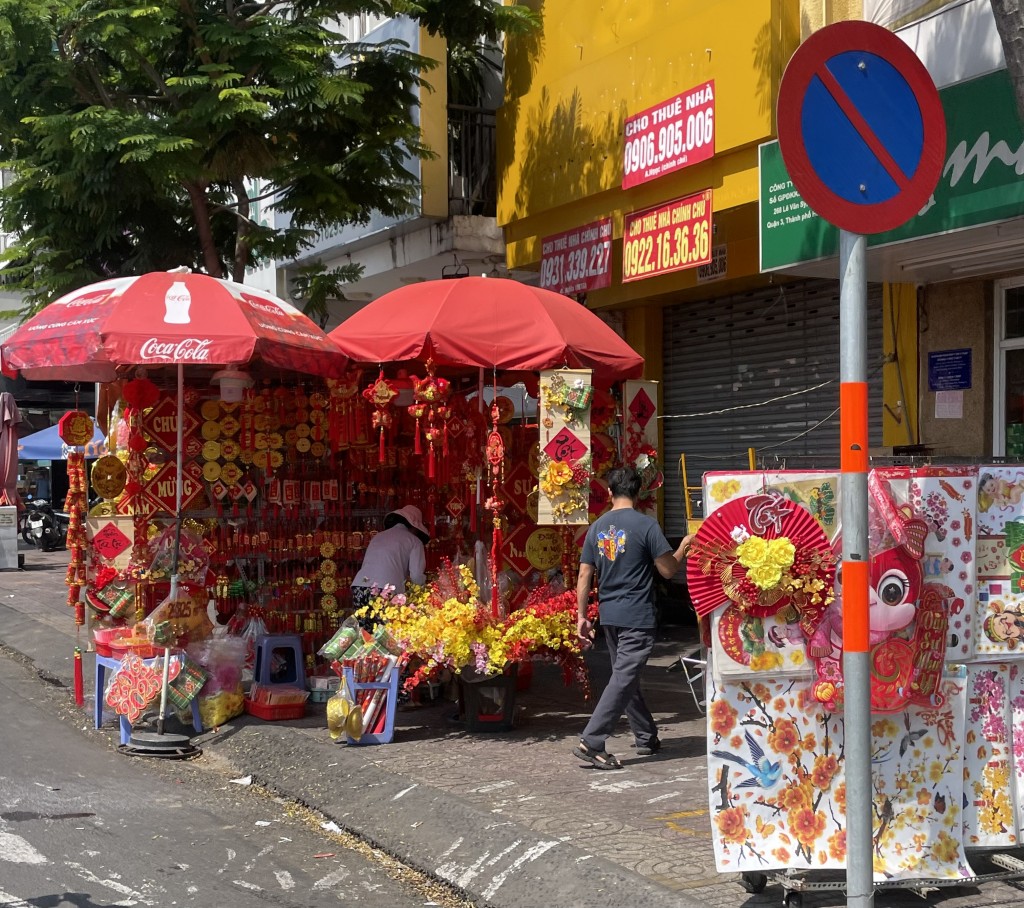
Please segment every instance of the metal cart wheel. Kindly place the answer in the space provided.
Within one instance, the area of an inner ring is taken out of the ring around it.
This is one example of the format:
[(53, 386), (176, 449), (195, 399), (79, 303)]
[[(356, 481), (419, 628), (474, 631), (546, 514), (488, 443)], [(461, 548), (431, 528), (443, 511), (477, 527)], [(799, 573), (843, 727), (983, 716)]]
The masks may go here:
[(802, 893), (794, 891), (784, 892), (783, 901), (784, 908), (802, 908), (803, 902), (803, 897)]
[(764, 890), (768, 882), (768, 878), (766, 874), (757, 872), (743, 872), (741, 875), (740, 884), (743, 889), (749, 893), (755, 894), (760, 893)]

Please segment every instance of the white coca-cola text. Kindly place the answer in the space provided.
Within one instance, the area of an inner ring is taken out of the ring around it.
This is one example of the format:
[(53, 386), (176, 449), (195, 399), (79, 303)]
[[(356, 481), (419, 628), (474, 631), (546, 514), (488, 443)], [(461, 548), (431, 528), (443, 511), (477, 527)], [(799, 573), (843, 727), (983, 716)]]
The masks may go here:
[(140, 349), (140, 357), (144, 360), (158, 360), (178, 362), (200, 362), (209, 360), (209, 348), (212, 343), (210, 339), (201, 340), (193, 338), (187, 338), (177, 342), (161, 342), (155, 337), (149, 339), (143, 343)]

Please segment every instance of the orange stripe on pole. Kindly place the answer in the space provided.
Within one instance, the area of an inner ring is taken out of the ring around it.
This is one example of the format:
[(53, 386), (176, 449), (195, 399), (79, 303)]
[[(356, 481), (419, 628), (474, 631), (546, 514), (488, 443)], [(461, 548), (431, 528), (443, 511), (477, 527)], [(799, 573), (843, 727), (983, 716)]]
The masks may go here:
[(843, 621), (843, 642), (844, 652), (867, 652), (869, 648), (869, 621), (868, 598), (869, 564), (865, 561), (843, 561), (842, 571)]
[(841, 471), (845, 473), (852, 472), (868, 472), (868, 386), (866, 382), (842, 382), (840, 388)]

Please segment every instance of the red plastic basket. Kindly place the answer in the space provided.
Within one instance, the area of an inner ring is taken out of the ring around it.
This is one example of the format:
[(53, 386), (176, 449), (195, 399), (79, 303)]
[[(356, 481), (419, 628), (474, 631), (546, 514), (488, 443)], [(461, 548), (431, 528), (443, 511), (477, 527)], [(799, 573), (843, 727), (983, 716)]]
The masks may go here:
[(273, 721), (304, 718), (306, 706), (305, 702), (291, 704), (273, 705), (258, 704), (245, 697), (244, 704), (245, 711), (251, 715), (266, 721)]

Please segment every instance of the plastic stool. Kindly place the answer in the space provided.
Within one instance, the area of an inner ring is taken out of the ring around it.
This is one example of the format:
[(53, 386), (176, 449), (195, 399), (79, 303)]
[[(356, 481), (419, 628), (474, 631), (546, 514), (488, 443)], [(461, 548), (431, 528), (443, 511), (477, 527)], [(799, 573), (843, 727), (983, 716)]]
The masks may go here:
[(255, 656), (253, 682), (264, 685), (284, 685), (306, 689), (306, 683), (301, 638), (296, 635), (268, 635), (257, 638)]

